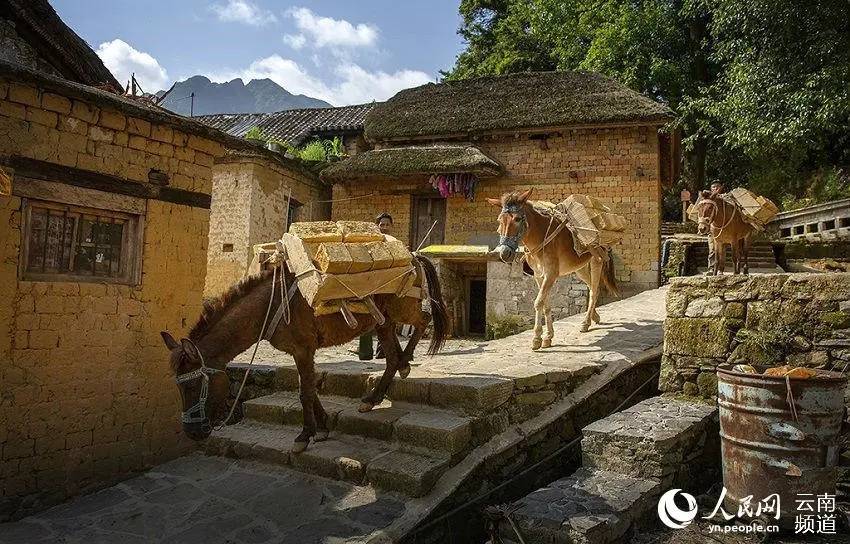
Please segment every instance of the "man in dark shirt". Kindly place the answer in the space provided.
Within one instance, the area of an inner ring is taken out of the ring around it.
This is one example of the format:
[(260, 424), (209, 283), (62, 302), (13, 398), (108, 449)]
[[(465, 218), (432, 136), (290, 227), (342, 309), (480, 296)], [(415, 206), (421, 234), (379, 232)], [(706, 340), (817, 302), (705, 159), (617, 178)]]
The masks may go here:
[[(712, 274), (714, 269), (717, 258), (715, 251), (715, 247), (711, 239), (711, 234), (709, 231), (708, 254), (708, 274)], [(725, 191), (724, 185), (718, 180), (714, 180), (710, 187), (711, 196), (717, 196), (722, 195)]]

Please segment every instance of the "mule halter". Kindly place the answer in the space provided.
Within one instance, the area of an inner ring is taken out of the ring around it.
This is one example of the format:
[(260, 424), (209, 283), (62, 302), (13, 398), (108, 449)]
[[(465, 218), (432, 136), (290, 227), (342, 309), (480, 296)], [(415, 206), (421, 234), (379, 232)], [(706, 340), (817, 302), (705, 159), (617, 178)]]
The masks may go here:
[(200, 367), (192, 371), (176, 376), (175, 381), (178, 385), (197, 379), (201, 379), (201, 390), (197, 403), (181, 413), (181, 422), (184, 424), (201, 423), (207, 423), (208, 419), (206, 415), (206, 403), (209, 391), (209, 376), (224, 371), (206, 366), (203, 356), (197, 346), (192, 343), (201, 361)]
[(517, 204), (510, 204), (502, 208), (501, 213), (510, 213), (515, 215), (520, 219), (516, 234), (512, 235), (500, 235), (497, 249), (500, 247), (506, 247), (510, 249), (514, 252), (518, 251), (522, 239), (525, 235), (527, 230), (527, 221), (521, 205)]

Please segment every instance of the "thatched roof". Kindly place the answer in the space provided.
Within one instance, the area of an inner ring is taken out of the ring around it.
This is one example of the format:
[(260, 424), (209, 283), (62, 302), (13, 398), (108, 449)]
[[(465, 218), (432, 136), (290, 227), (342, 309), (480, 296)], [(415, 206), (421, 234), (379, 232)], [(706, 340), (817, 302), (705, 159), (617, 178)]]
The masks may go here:
[(374, 107), (374, 103), (328, 108), (307, 108), (268, 113), (210, 114), (194, 117), (199, 121), (235, 136), (242, 137), (254, 126), (259, 127), (264, 134), (274, 139), (298, 146), (313, 136), (334, 135), (361, 132), (366, 115)]
[(92, 86), (105, 86), (121, 89), (121, 85), (88, 44), (63, 22), (47, 0), (4, 0), (0, 5), (0, 18), (9, 17), (15, 22), (15, 31), (24, 39), (53, 67), (68, 80)]
[(320, 172), (321, 178), (327, 181), (343, 181), (356, 178), (390, 176), (421, 175), (448, 173), (474, 173), (480, 176), (496, 176), (502, 171), (500, 165), (473, 146), (431, 146), (427, 147), (407, 147), (372, 150), (356, 154), (349, 158), (332, 164)]
[(612, 124), (665, 123), (672, 118), (672, 112), (666, 107), (601, 74), (586, 72), (529, 72), (431, 84), (401, 91), (387, 101), (376, 106), (366, 118), (365, 130), (367, 138), (374, 141), (423, 137), (456, 136), (498, 131)]

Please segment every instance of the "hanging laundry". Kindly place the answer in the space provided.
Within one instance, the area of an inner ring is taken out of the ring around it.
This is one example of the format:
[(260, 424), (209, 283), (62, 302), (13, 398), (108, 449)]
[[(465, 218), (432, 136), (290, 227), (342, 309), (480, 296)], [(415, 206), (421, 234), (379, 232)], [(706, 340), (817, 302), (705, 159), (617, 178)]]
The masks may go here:
[(474, 200), (476, 187), (478, 182), (478, 178), (475, 174), (465, 173), (455, 173), (451, 174), (437, 174), (430, 176), (428, 183), (444, 198), (456, 195), (461, 195), (468, 200)]

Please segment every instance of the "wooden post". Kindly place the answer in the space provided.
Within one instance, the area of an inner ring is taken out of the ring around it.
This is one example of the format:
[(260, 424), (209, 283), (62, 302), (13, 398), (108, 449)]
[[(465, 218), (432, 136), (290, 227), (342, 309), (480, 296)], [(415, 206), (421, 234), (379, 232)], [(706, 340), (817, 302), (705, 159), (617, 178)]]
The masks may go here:
[(690, 204), (691, 200), (691, 193), (687, 189), (683, 189), (680, 194), (682, 205), (682, 224), (686, 224), (688, 220), (687, 214), (687, 210)]

